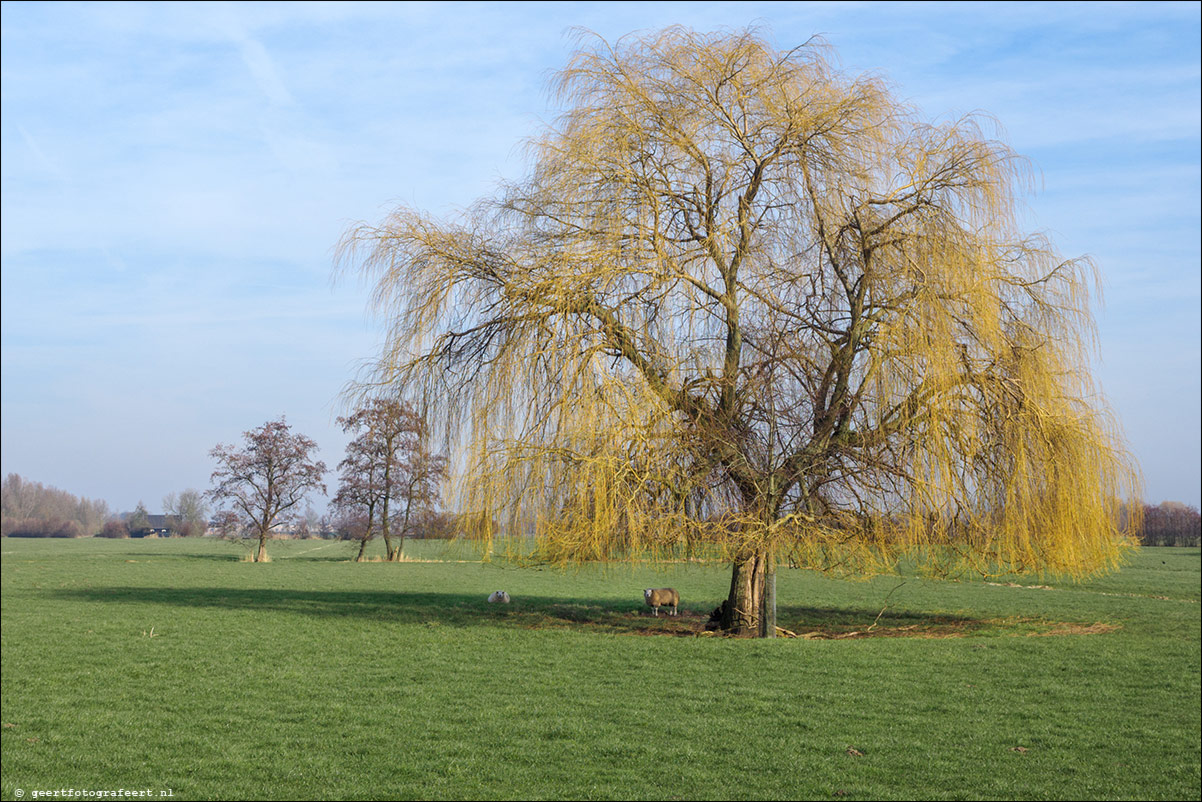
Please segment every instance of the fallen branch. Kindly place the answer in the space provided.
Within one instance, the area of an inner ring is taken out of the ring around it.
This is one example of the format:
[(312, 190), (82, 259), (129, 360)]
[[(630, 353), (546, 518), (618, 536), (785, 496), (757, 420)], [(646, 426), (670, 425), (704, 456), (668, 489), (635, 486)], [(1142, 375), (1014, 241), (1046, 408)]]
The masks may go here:
[(888, 608), (888, 602), (893, 593), (905, 584), (907, 583), (903, 580), (901, 583), (893, 588), (886, 597), (886, 604), (878, 614), (872, 625), (871, 624), (865, 632), (871, 632), (875, 627), (884, 613)]

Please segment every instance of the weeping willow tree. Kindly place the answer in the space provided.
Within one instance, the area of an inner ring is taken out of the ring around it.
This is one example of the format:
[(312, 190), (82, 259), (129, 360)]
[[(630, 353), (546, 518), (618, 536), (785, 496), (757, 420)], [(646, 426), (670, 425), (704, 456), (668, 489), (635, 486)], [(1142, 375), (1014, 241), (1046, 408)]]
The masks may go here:
[(500, 529), (534, 531), (542, 557), (557, 562), (666, 558), (690, 550), (723, 558), (733, 567), (722, 624), (733, 632), (759, 632), (766, 581), (779, 563), (859, 576), (884, 571), (909, 556), (934, 573), (1050, 572), (1080, 576), (1115, 567), (1128, 540), (1118, 515), (1121, 499), (1136, 490), (1137, 474), (1089, 375), (1096, 271), (1089, 259), (1064, 259), (1044, 236), (1021, 232), (1017, 205), (1030, 183), (1029, 168), (974, 115), (948, 124), (926, 122), (875, 78), (842, 75), (820, 41), (779, 52), (754, 31), (707, 34), (674, 28), (609, 44), (588, 34), (552, 87), (566, 112), (530, 144), (530, 174), (451, 221), (401, 207), (380, 224), (355, 226), (341, 242), (340, 265), (374, 282), (373, 306), (388, 327), (370, 383), (396, 385), (438, 401), (447, 445), (463, 447), (460, 504), (473, 512), (473, 536), (488, 540)]

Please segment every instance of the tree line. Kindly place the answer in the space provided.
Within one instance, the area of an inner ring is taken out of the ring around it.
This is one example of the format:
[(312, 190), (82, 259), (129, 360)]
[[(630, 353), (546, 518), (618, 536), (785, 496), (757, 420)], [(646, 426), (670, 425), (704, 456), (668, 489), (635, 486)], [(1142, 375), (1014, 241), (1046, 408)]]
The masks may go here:
[[(339, 465), (339, 486), (327, 515), (318, 515), (309, 504), (300, 511), (299, 504), (279, 505), (265, 533), (287, 530), (297, 536), (333, 537), (359, 544), (356, 560), (363, 560), (368, 545), (376, 538), (383, 540), (388, 561), (401, 560), (405, 539), (453, 539), (466, 528), (461, 516), (441, 508), (441, 488), (448, 475), (448, 458), (430, 451), (430, 426), (414, 405), (394, 399), (373, 399), (338, 422), (345, 432), (356, 434)], [(171, 536), (202, 536), (214, 528), (227, 538), (244, 539), (259, 532), (251, 525), (256, 516), (220, 509), (210, 521), (211, 500), (235, 498), (216, 489), (204, 492), (191, 488), (162, 497), (162, 515), (151, 515), (141, 500), (132, 512), (113, 514), (104, 500), (80, 497), (9, 472), (0, 488), (3, 536), (65, 538), (92, 536), (115, 538), (139, 537), (156, 530)], [(301, 489), (325, 491), (324, 484), (298, 482), (298, 477), (272, 471), (271, 464), (284, 458), (289, 449), (307, 461), (316, 444), (309, 438), (293, 433), (283, 417), (244, 434), (243, 450), (221, 445), (210, 453), (226, 462), (213, 476), (226, 475), (232, 453), (244, 467), (245, 491), (257, 485), (280, 498)], [(1124, 506), (1124, 521), (1139, 520), (1138, 539), (1143, 546), (1197, 547), (1202, 539), (1202, 518), (1197, 507), (1177, 501), (1166, 501), (1154, 506), (1139, 501)], [(494, 519), (491, 526), (500, 532), (504, 524)], [(714, 539), (700, 536), (698, 542)]]
[[(340, 484), (328, 514), (319, 517), (309, 505), (292, 515), (279, 510), (267, 533), (286, 527), (297, 536), (334, 537), (359, 544), (356, 560), (364, 560), (367, 546), (377, 537), (384, 541), (388, 561), (400, 560), (405, 539), (452, 539), (464, 529), (458, 515), (440, 508), (441, 487), (448, 474), (447, 457), (430, 452), (428, 425), (411, 404), (376, 399), (338, 422), (345, 431), (357, 434), (338, 467)], [(3, 536), (65, 538), (93, 536), (113, 538), (139, 537), (152, 529), (152, 519), (164, 526), (170, 536), (202, 536), (210, 530), (210, 500), (220, 494), (192, 489), (167, 494), (162, 501), (163, 514), (151, 516), (141, 501), (132, 512), (112, 514), (105, 500), (84, 498), (10, 472), (0, 488)], [(1198, 547), (1202, 539), (1202, 515), (1197, 507), (1177, 501), (1167, 501), (1154, 505), (1138, 502), (1125, 508), (1125, 517), (1143, 520), (1137, 535), (1142, 546)], [(217, 529), (227, 537), (242, 539), (252, 534), (247, 521), (228, 511), (217, 511)], [(270, 439), (269, 431), (288, 424), (281, 420), (244, 434), (255, 444)]]
[(1140, 544), (1147, 546), (1179, 546), (1198, 547), (1202, 533), (1202, 516), (1198, 508), (1176, 501), (1165, 501), (1158, 505), (1142, 505), (1142, 514), (1143, 524), (1140, 533)]
[(143, 536), (153, 531), (162, 531), (173, 536), (197, 536), (205, 534), (208, 526), (208, 506), (201, 491), (190, 489), (164, 496), (162, 503), (163, 514), (151, 515), (141, 500), (133, 512), (113, 513), (104, 500), (79, 497), (67, 491), (27, 479), (16, 473), (9, 473), (0, 487), (1, 530), (6, 537), (27, 537), (75, 538), (92, 536), (111, 537)]
[(228, 539), (254, 543), (254, 560), (265, 560), (267, 539), (282, 532), (304, 536), (333, 535), (360, 543), (356, 560), (363, 560), (369, 542), (382, 538), (389, 561), (401, 560), (405, 538), (451, 538), (458, 532), (456, 516), (438, 509), (448, 462), (445, 456), (430, 452), (426, 419), (413, 404), (394, 398), (375, 398), (338, 422), (345, 432), (355, 435), (338, 467), (339, 485), (328, 516), (318, 517), (307, 501), (310, 494), (326, 494), (326, 464), (316, 458), (317, 443), (292, 429), (284, 417), (243, 433), (241, 445), (218, 444), (209, 454), (217, 463), (208, 492), (190, 489), (163, 497), (163, 514), (150, 514), (141, 500), (133, 512), (111, 516), (106, 502), (89, 500), (10, 474), (3, 484), (3, 535), (18, 537), (137, 537), (152, 533), (174, 536), (198, 536), (213, 532)]
[(78, 497), (66, 491), (24, 478), (16, 473), (8, 473), (0, 487), (0, 508), (2, 515), (0, 530), (7, 537), (54, 537), (73, 538), (98, 534), (110, 515), (108, 504), (103, 500)]

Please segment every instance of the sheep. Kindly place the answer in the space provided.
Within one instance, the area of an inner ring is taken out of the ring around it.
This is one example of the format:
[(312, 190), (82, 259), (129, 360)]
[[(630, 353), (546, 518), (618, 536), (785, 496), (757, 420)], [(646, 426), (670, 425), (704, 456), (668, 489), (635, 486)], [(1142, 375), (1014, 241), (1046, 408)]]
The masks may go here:
[(505, 590), (499, 590), (492, 593), (487, 600), (490, 603), (510, 603), (510, 596)]
[(679, 594), (675, 589), (669, 588), (662, 588), (660, 589), (644, 589), (644, 602), (653, 609), (653, 614), (658, 617), (658, 611), (660, 606), (671, 606), (672, 608), (670, 615), (678, 615)]

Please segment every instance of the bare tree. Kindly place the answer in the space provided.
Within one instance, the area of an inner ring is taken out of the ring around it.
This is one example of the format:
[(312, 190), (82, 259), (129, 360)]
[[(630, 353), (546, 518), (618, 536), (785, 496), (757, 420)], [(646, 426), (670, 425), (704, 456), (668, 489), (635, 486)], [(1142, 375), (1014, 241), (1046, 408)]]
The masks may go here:
[(1198, 546), (1202, 519), (1197, 508), (1177, 501), (1165, 501), (1158, 505), (1143, 505), (1143, 527), (1141, 538), (1143, 544), (1153, 546), (1167, 545), (1178, 546)]
[(415, 526), (434, 517), (443, 482), (448, 478), (448, 461), (445, 455), (432, 453), (429, 446), (429, 430), (424, 417), (414, 414), (412, 418), (412, 424), (401, 455), (396, 485), (399, 491), (396, 495), (404, 510), (397, 514), (400, 524), (400, 535), (397, 549), (393, 558), (399, 560), (402, 554), (405, 538), (413, 533)]
[(191, 488), (177, 494), (173, 492), (166, 495), (162, 501), (164, 513), (172, 518), (175, 531), (184, 536), (199, 536), (204, 534), (207, 528), (208, 514), (208, 505), (202, 492)]
[(330, 522), (330, 529), (338, 539), (348, 541), (358, 541), (363, 539), (367, 532), (367, 522), (366, 513), (359, 509), (340, 507), (336, 507)]
[(295, 531), (297, 536), (303, 538), (312, 538), (321, 537), (323, 530), (323, 524), (321, 515), (307, 501), (304, 511), (297, 516), (297, 521)]
[(243, 433), (244, 440), (242, 448), (220, 444), (209, 452), (219, 465), (210, 478), (214, 486), (206, 495), (217, 504), (230, 503), (233, 519), (227, 518), (226, 527), (235, 522), (259, 539), (255, 562), (266, 561), (266, 540), (273, 528), (290, 520), (310, 491), (327, 492), (322, 479), (327, 469), (323, 462), (314, 460), (312, 453), (318, 448), (313, 440), (301, 434), (293, 432), (282, 417)]
[(129, 538), (130, 534), (125, 522), (113, 518), (105, 523), (98, 537), (111, 538)]
[(27, 480), (15, 473), (10, 473), (5, 478), (0, 489), (0, 530), (7, 534), (16, 526), (37, 528), (37, 521), (56, 522), (52, 529), (66, 531), (71, 528), (61, 529), (64, 522), (71, 521), (78, 525), (80, 531), (84, 536), (99, 534), (110, 513), (106, 502), (76, 496), (68, 492), (36, 482)]
[(146, 536), (151, 528), (149, 514), (143, 502), (140, 499), (133, 513), (129, 513), (125, 521), (128, 529), (133, 536), (140, 537)]
[[(345, 458), (339, 463), (340, 477), (339, 488), (333, 500), (344, 534), (348, 533), (360, 543), (355, 561), (359, 562), (364, 559), (367, 546), (374, 536), (384, 483), (383, 466), (376, 455), (377, 443), (372, 431), (364, 432), (347, 444)], [(352, 430), (345, 418), (338, 418), (345, 431)], [(386, 548), (390, 558), (392, 550), (391, 542), (386, 539)]]
[(45, 489), (40, 483), (28, 481), (18, 474), (10, 472), (6, 477), (0, 490), (0, 508), (5, 519), (24, 520), (38, 517), (39, 505), (45, 494)]
[(950, 123), (927, 123), (876, 79), (839, 73), (820, 41), (779, 52), (753, 31), (700, 34), (679, 27), (610, 44), (590, 35), (552, 85), (567, 111), (530, 145), (532, 171), (457, 220), (443, 222), (402, 206), (379, 225), (356, 226), (342, 240), (341, 261), (376, 281), (373, 303), (387, 323), (387, 340), (371, 381), (439, 401), (444, 443), (469, 443), (461, 504), (478, 538), (492, 539), (494, 515), (512, 529), (534, 526), (543, 556), (556, 562), (661, 557), (694, 546), (718, 553), (733, 567), (722, 623), (728, 631), (773, 633), (763, 609), (777, 563), (862, 575), (887, 570), (907, 554), (933, 572), (1047, 571), (1081, 575), (1115, 566), (1129, 538), (1118, 523), (1118, 505), (1137, 488), (1137, 473), (1089, 375), (1095, 266), (1087, 259), (1064, 259), (1046, 238), (1021, 232), (1016, 207), (1028, 174), (1023, 160), (986, 132), (990, 121), (976, 114)]
[[(358, 434), (347, 446), (347, 457), (340, 463), (341, 481), (334, 503), (341, 509), (366, 515), (366, 522), (357, 560), (362, 560), (367, 543), (374, 537), (377, 520), (386, 548), (387, 559), (394, 562), (402, 557), (404, 537), (409, 533), (411, 522), (433, 506), (446, 473), (446, 458), (430, 453), (428, 445), (428, 428), (424, 418), (413, 405), (393, 398), (374, 398), (349, 416), (337, 419), (345, 432)], [(399, 538), (395, 547), (393, 543), (393, 521), (400, 523)]]

